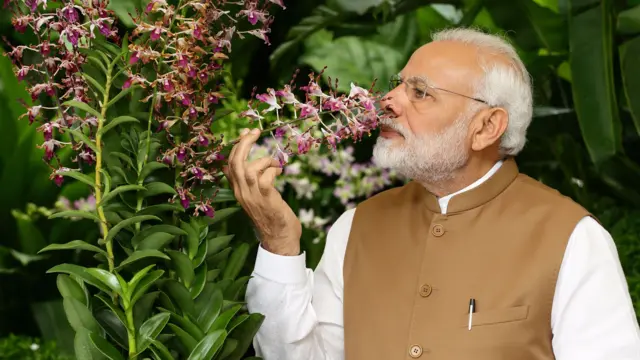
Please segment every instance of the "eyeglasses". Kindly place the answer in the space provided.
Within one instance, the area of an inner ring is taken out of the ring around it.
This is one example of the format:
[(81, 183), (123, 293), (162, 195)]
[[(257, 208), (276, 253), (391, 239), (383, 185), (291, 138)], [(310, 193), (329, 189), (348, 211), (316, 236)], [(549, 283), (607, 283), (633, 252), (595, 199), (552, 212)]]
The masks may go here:
[(398, 74), (391, 77), (389, 84), (389, 91), (391, 91), (404, 83), (406, 84), (405, 89), (408, 98), (413, 102), (417, 102), (423, 100), (428, 95), (436, 90), (442, 91), (457, 95), (489, 105), (487, 101), (455, 92), (449, 90), (431, 86), (426, 78), (418, 76), (413, 76), (403, 80)]

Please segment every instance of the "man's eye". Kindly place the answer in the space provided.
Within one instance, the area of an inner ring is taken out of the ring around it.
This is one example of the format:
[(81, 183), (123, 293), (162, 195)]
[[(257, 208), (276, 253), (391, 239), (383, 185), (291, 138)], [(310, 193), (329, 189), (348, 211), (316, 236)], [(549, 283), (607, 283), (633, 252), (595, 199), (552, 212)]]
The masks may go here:
[(418, 88), (414, 88), (413, 90), (415, 98), (423, 98), (427, 96), (428, 94), (427, 92), (423, 90)]

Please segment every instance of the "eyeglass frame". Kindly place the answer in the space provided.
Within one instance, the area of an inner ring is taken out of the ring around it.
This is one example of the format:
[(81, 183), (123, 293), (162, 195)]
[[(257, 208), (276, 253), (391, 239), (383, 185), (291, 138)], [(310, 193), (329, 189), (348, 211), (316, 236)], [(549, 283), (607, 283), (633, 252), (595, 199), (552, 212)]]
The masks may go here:
[[(412, 76), (409, 78), (415, 78), (423, 80), (427, 85), (430, 89), (438, 90), (457, 95), (473, 100), (483, 103), (487, 105), (491, 105), (485, 100), (469, 96), (462, 94), (449, 90), (429, 85), (429, 81), (425, 77), (419, 76)], [(397, 87), (405, 82), (400, 74), (396, 74), (391, 76), (389, 80), (389, 91), (391, 91)], [(394, 81), (398, 81), (398, 85), (394, 85)], [(425, 96), (426, 98), (426, 93)]]

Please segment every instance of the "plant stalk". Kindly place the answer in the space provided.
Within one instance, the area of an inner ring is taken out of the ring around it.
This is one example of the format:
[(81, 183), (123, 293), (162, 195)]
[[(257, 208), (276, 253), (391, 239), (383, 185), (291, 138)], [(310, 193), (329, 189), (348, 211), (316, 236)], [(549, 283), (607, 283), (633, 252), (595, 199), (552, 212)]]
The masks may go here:
[(134, 323), (133, 314), (133, 307), (129, 307), (126, 311), (127, 328), (128, 328), (127, 334), (128, 332), (129, 355), (129, 359), (134, 360), (137, 358), (136, 351), (137, 353), (136, 336), (135, 327)]

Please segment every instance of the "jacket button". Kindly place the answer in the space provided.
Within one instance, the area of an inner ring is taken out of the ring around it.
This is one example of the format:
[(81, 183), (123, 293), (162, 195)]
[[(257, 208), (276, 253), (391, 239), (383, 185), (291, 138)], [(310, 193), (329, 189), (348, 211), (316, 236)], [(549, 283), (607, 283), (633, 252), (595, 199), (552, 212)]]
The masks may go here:
[(419, 292), (420, 296), (425, 297), (429, 297), (432, 292), (432, 286), (428, 284), (423, 284), (420, 288)]
[(418, 358), (421, 356), (423, 352), (422, 348), (418, 345), (412, 345), (409, 351), (409, 355), (413, 358)]
[(435, 224), (432, 228), (432, 234), (437, 237), (439, 237), (443, 235), (444, 233), (444, 227), (440, 224)]

